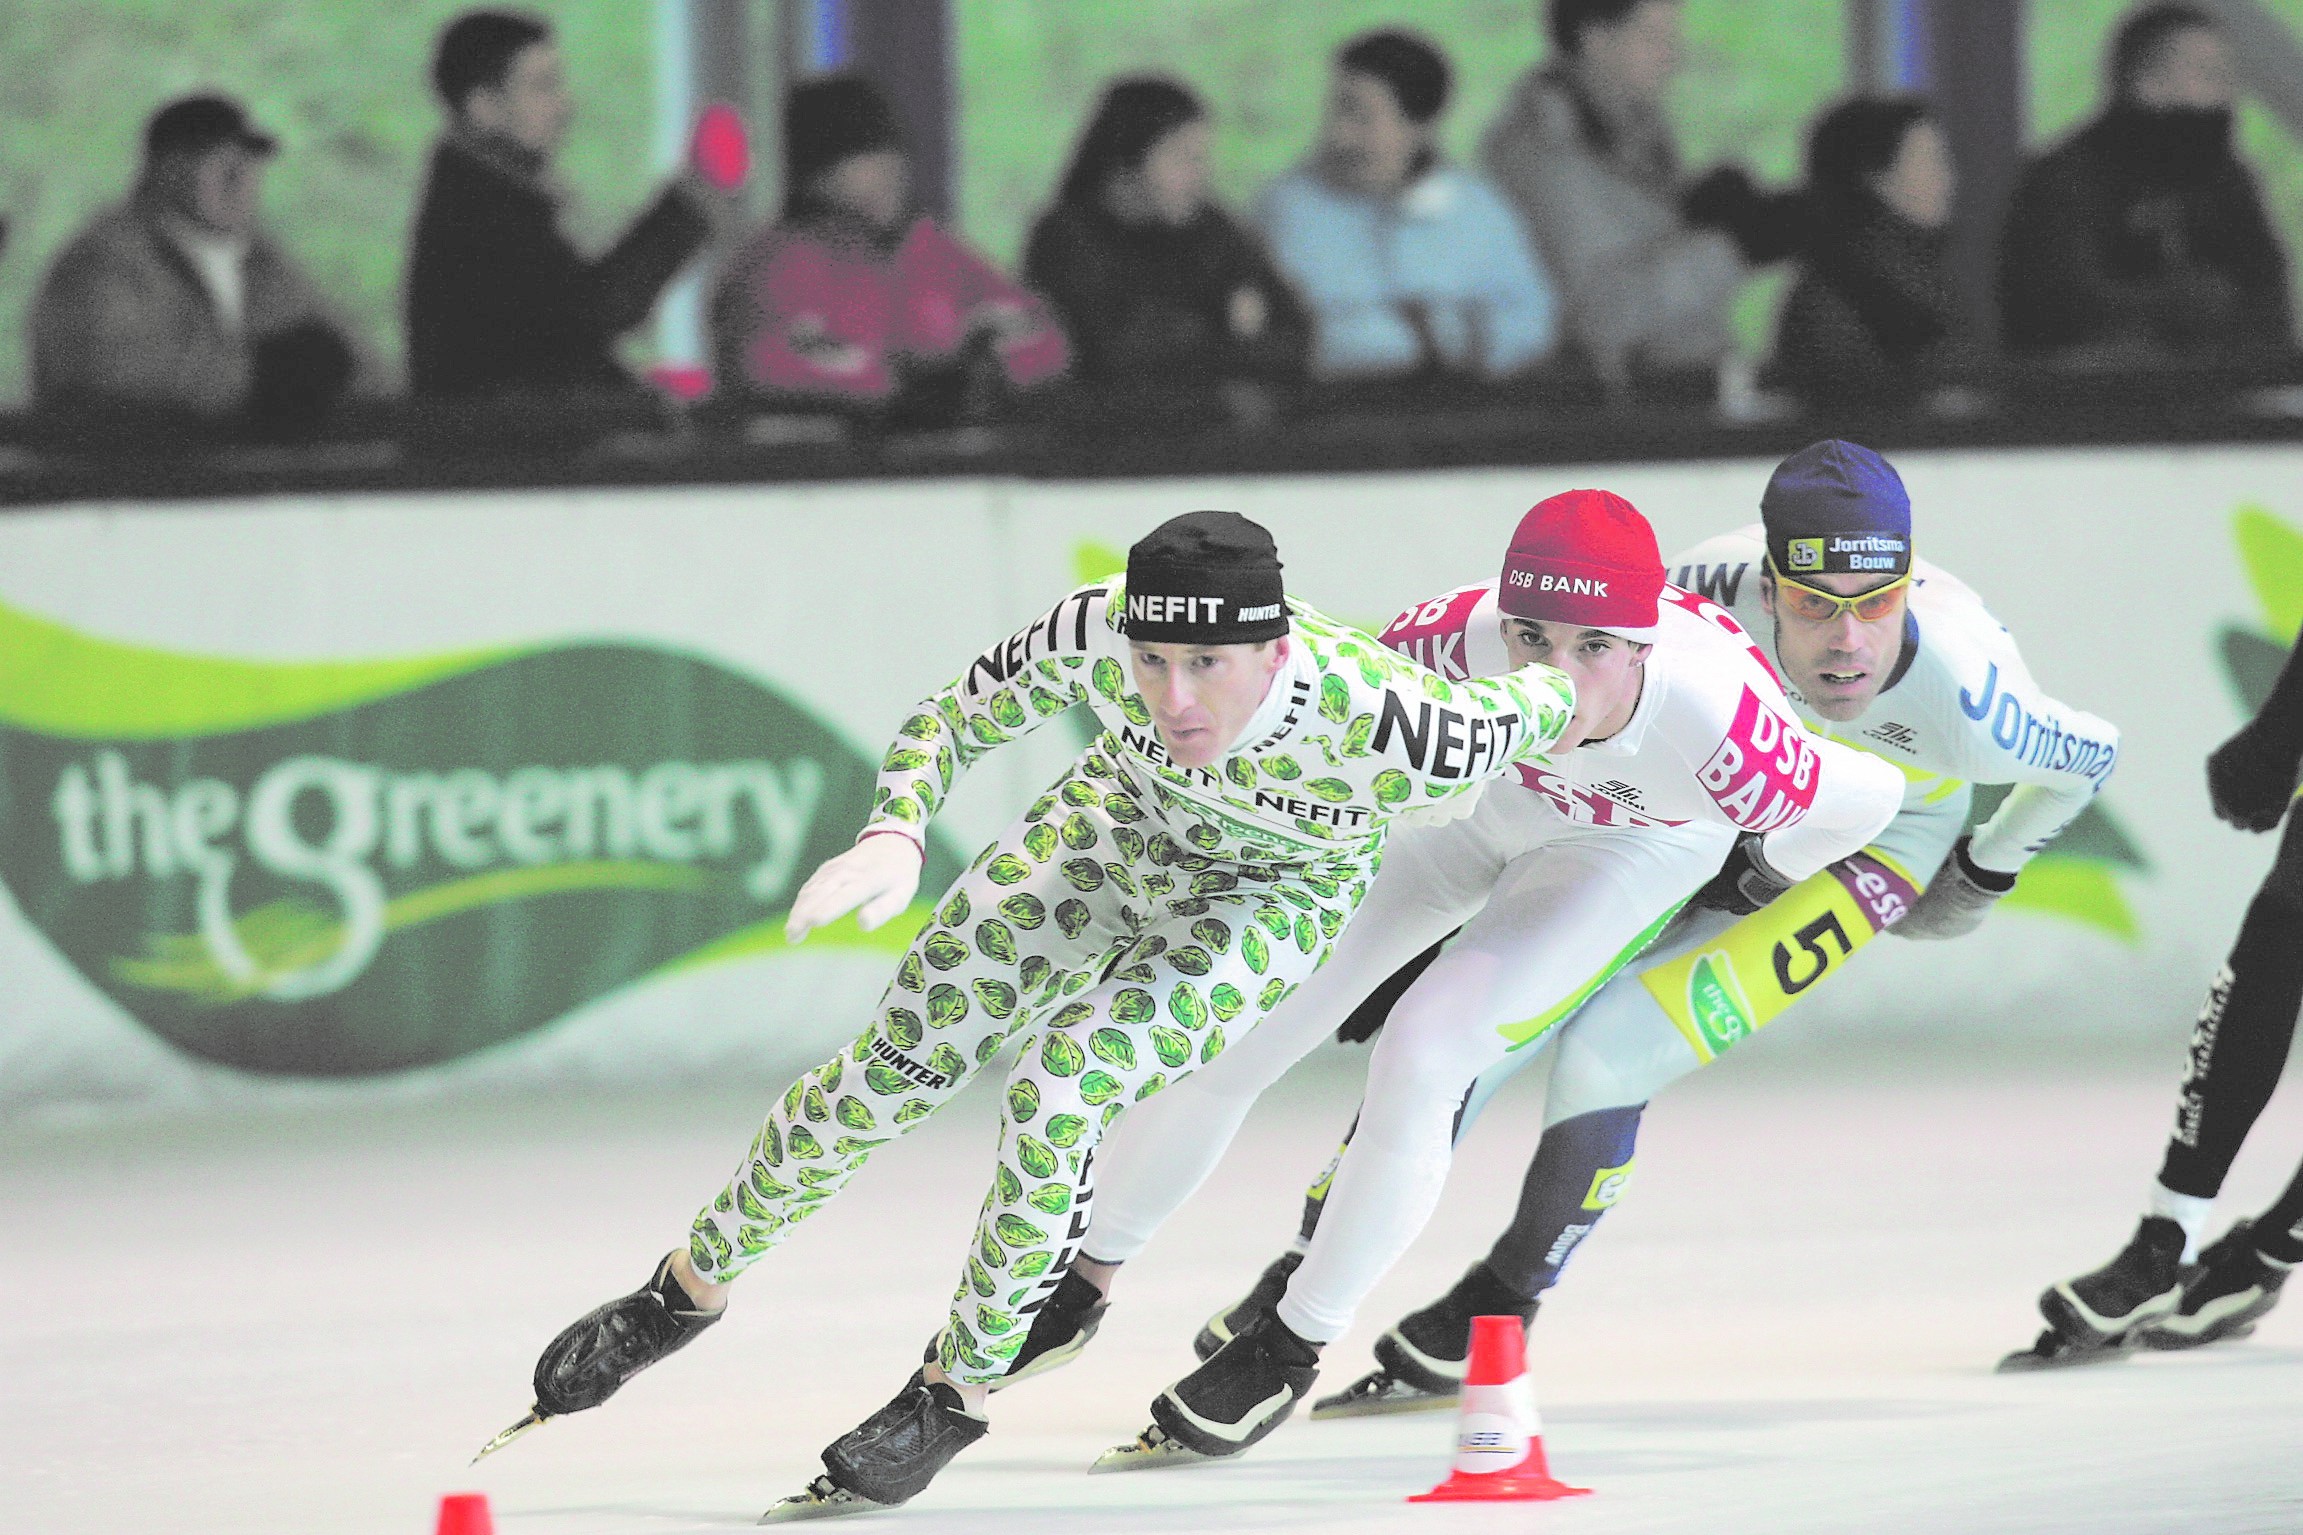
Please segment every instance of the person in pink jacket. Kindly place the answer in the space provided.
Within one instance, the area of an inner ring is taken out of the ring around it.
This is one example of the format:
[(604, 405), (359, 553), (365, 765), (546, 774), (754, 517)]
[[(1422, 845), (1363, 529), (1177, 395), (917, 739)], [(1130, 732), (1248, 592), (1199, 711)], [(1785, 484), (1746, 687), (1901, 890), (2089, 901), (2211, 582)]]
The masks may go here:
[(712, 312), (719, 384), (731, 392), (796, 394), (860, 404), (985, 380), (1021, 389), (1062, 373), (1069, 362), (1068, 342), (1038, 300), (912, 205), (909, 167), (896, 118), (876, 88), (857, 76), (833, 76), (799, 86), (784, 112), (787, 200), (782, 218), (739, 251), (721, 277)]

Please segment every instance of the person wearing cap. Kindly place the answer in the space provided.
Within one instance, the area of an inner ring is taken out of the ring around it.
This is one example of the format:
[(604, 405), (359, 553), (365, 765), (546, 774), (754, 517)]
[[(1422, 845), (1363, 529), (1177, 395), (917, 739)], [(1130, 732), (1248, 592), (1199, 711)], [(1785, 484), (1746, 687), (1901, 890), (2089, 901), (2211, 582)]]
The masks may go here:
[(826, 1474), (778, 1514), (906, 1501), (985, 1428), (984, 1397), (1081, 1330), (1056, 1301), (1093, 1203), (1093, 1153), (1116, 1118), (1233, 1049), (1323, 963), (1363, 901), (1392, 828), (1408, 815), (1446, 814), (1568, 737), (1578, 702), (1565, 672), (1535, 659), (1487, 678), (1445, 678), (1289, 597), (1270, 534), (1234, 512), (1198, 511), (1168, 521), (1131, 548), (1125, 574), (1083, 585), (922, 701), (894, 736), (857, 846), (820, 867), (795, 899), (786, 929), (793, 940), (852, 911), (871, 929), (909, 910), (921, 875), (926, 828), (972, 762), (1080, 704), (1094, 712), (1102, 733), (944, 894), (902, 958), (878, 1011), (855, 1042), (787, 1087), (734, 1174), (644, 1288), (585, 1317), (548, 1347), (536, 1371), (538, 1417), (588, 1408), (717, 1317), (728, 1285), (845, 1184), (873, 1150), (933, 1114), (1012, 1041), (1021, 1048), (1008, 1077), (995, 1178), (943, 1326), (920, 1373), (880, 1413), (824, 1451)]
[(1083, 1243), (1083, 1273), (1101, 1277), (1138, 1251), (1220, 1157), (1257, 1095), (1342, 1023), (1371, 992), (1434, 941), (1456, 935), (1401, 996), (1370, 1062), (1364, 1098), (1306, 1251), (1275, 1264), (1268, 1302), (1233, 1327), (1220, 1320), (1199, 1339), (1203, 1365), (1154, 1402), (1154, 1427), (1115, 1464), (1237, 1454), (1272, 1430), (1307, 1388), (1318, 1348), (1346, 1332), (1359, 1303), (1413, 1239), (1437, 1204), (1464, 1095), (1503, 1061), (1524, 1065), (1583, 1000), (1642, 953), (1742, 838), (1755, 865), (1789, 882), (1858, 850), (1894, 815), (1902, 780), (1890, 766), (1806, 732), (1750, 638), (1720, 606), (1667, 584), (1652, 530), (1632, 504), (1605, 490), (1574, 490), (1542, 501), (1520, 520), (1497, 578), (1445, 592), (1401, 614), (1383, 639), (1460, 681), (1547, 659), (1575, 677), (1578, 713), (1562, 747), (1452, 825), (1402, 835), (1336, 955), (1262, 1030), (1119, 1134), (1106, 1158), (1097, 1212)]
[[(2116, 763), (2119, 733), (2105, 721), (2052, 699), (2032, 678), (2013, 640), (1968, 587), (1912, 552), (1910, 499), (1894, 467), (1869, 448), (1827, 439), (1791, 455), (1775, 470), (1761, 497), (1762, 523), (1701, 543), (1672, 562), (1675, 586), (1731, 613), (1779, 679), (1796, 717), (1830, 749), (1894, 767), (1893, 820), (1821, 871), (1787, 865), (1769, 844), (1744, 836), (1680, 922), (1634, 965), (1595, 992), (1562, 1030), (1545, 1104), (1545, 1126), (1510, 1224), (1450, 1292), (1401, 1318), (1376, 1344), (1377, 1369), (1315, 1409), (1323, 1417), (1387, 1411), (1453, 1399), (1467, 1361), (1470, 1316), (1489, 1311), (1530, 1317), (1579, 1244), (1624, 1192), (1646, 1103), (1667, 1084), (1708, 1063), (1826, 983), (1880, 933), (1939, 940), (1972, 931), (2015, 884), (2016, 873), (2089, 805)], [(1996, 810), (1969, 834), (1970, 785), (2004, 792)], [(1510, 1057), (1480, 1080), (1466, 1123), (1520, 1061)], [(1325, 1230), (1315, 1193), (1305, 1223)]]
[(524, 10), (475, 10), (459, 15), (439, 34), (430, 75), (448, 121), (432, 157), (414, 228), (406, 277), (405, 310), (411, 392), (428, 397), (498, 393), (541, 394), (624, 389), (635, 383), (615, 353), (620, 338), (646, 321), (662, 292), (706, 245), (720, 204), (740, 186), (741, 171), (704, 154), (672, 180), (608, 250), (594, 258), (583, 255), (559, 228), (564, 194), (551, 169), (575, 116), (564, 65), (548, 21)]
[(1336, 379), (1437, 371), (1495, 378), (1525, 370), (1551, 353), (1557, 332), (1551, 283), (1514, 214), (1483, 178), (1442, 158), (1436, 136), (1452, 87), (1452, 69), (1439, 49), (1415, 33), (1385, 29), (1353, 39), (1335, 57), (1320, 141), (1308, 162), (1277, 180), (1261, 198), (1258, 216), (1274, 259), (1313, 313), (1313, 371)]
[(1039, 301), (915, 206), (901, 128), (882, 93), (861, 76), (839, 75), (809, 81), (793, 89), (784, 113), (785, 205), (781, 219), (744, 246), (721, 275), (711, 309), (716, 373), (722, 388), (848, 403), (879, 403), (907, 390), (923, 400), (941, 388), (979, 381), (995, 389), (1026, 388), (1060, 375), (1070, 362), (1067, 340)]
[(303, 271), (261, 225), (258, 213), (263, 172), (280, 146), (229, 97), (205, 94), (177, 99), (158, 110), (146, 124), (142, 172), (128, 200), (101, 213), (54, 258), (34, 301), (31, 325), (31, 385), (36, 407), (63, 415), (158, 417), (222, 426), (273, 414), (284, 397), (295, 397), (289, 411), (316, 417), (341, 394), (363, 363), (344, 329)]

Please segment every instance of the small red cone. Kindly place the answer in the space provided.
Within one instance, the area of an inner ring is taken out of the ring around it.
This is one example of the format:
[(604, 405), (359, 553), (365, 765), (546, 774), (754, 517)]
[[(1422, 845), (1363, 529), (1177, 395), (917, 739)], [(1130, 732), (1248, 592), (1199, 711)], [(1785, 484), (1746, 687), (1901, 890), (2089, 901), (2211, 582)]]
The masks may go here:
[(481, 1493), (459, 1493), (444, 1496), (441, 1501), (435, 1535), (496, 1535), (486, 1494)]
[(1452, 1474), (1429, 1492), (1411, 1497), (1407, 1501), (1542, 1501), (1587, 1494), (1590, 1489), (1565, 1485), (1549, 1475), (1534, 1394), (1524, 1368), (1525, 1343), (1523, 1325), (1517, 1316), (1482, 1316), (1474, 1319), (1471, 1347), (1460, 1405), (1457, 1450)]

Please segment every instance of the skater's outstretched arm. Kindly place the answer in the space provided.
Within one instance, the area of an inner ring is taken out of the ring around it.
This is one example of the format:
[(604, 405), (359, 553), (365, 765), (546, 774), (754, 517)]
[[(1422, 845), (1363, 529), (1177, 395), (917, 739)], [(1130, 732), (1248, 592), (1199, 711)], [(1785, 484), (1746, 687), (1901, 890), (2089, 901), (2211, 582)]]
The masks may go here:
[(1119, 688), (1118, 660), (1090, 651), (1097, 638), (1111, 627), (1107, 612), (1111, 583), (1092, 583), (1069, 594), (1046, 615), (979, 656), (961, 677), (921, 701), (883, 757), (872, 811), (855, 847), (820, 865), (796, 897), (787, 920), (787, 938), (792, 941), (855, 910), (862, 928), (872, 930), (906, 910), (916, 892), (924, 860), (925, 829), (967, 767), (987, 751), (1029, 732), (1089, 696), (1088, 686)]
[(1968, 679), (1955, 700), (1962, 718), (1946, 740), (1948, 772), (1971, 783), (2014, 786), (1991, 818), (1955, 844), (1938, 875), (1893, 930), (1900, 938), (1948, 939), (1973, 931), (2012, 888), (2021, 869), (2086, 809), (2116, 767), (2120, 738), (2115, 725), (2046, 696), (2031, 676), (2013, 642), (1970, 595), (1938, 574), (1933, 580), (1956, 594), (1945, 615), (1972, 609), (1964, 634), (1946, 631), (1938, 643), (1974, 647), (1954, 667)]

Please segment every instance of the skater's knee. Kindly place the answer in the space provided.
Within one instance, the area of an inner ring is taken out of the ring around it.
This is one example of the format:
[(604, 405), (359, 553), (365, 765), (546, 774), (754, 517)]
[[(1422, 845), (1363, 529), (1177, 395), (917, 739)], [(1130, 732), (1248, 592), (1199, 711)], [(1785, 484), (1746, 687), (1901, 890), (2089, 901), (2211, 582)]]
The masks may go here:
[[(1437, 1107), (1450, 1122), (1489, 1057), (1465, 1050), (1461, 1040), (1438, 1028), (1386, 1030), (1370, 1062), (1359, 1137), (1369, 1126), (1413, 1107)], [(1464, 1032), (1459, 1021), (1455, 1034)]]

